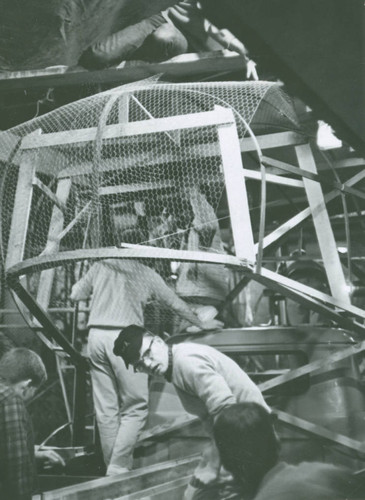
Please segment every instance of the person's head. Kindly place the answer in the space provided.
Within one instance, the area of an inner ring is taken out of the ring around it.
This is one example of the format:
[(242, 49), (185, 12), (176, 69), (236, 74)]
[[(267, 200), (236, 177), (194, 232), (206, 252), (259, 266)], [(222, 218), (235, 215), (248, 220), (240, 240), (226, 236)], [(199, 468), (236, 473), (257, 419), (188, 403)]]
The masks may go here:
[(259, 404), (252, 402), (233, 404), (222, 410), (214, 422), (214, 437), (223, 465), (235, 478), (238, 482), (244, 485), (245, 491), (254, 494), (263, 476), (278, 462), (279, 444), (273, 425), (272, 415)]
[(136, 372), (142, 372), (153, 375), (164, 375), (167, 371), (169, 362), (168, 347), (164, 341), (158, 336), (153, 334), (143, 327), (135, 325), (131, 325), (122, 329), (114, 344), (114, 354), (123, 358), (127, 368), (132, 365)]
[(14, 348), (5, 353), (0, 360), (0, 378), (4, 380), (10, 385), (12, 386), (16, 393), (26, 400), (31, 399), (36, 391), (42, 383), (46, 381), (47, 375), (45, 367), (41, 359), (38, 354), (31, 350), (26, 348)]

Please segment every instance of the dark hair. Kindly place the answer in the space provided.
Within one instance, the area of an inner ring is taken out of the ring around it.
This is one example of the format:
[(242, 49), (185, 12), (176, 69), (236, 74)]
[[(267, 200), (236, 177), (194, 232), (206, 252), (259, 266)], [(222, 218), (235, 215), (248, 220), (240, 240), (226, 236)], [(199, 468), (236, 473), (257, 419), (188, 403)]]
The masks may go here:
[(26, 380), (31, 379), (33, 385), (36, 387), (40, 386), (47, 378), (46, 370), (42, 360), (38, 354), (31, 350), (26, 348), (14, 348), (5, 353), (0, 360), (0, 378), (12, 384), (13, 384)]
[(263, 477), (278, 461), (279, 444), (274, 429), (271, 414), (260, 405), (252, 402), (233, 404), (221, 411), (214, 424), (214, 436), (223, 466), (229, 471), (249, 495), (254, 495)]

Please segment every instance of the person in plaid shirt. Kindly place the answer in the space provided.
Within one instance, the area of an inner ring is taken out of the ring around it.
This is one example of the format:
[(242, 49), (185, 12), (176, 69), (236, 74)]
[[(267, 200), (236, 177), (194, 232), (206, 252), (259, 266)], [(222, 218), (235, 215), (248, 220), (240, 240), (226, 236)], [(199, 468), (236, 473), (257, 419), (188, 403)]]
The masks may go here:
[(0, 360), (0, 498), (4, 500), (30, 500), (36, 484), (35, 465), (35, 458), (42, 459), (50, 463), (63, 462), (60, 456), (52, 450), (40, 451), (35, 451), (32, 426), (30, 417), (25, 406), (25, 401), (31, 399), (40, 385), (46, 380), (47, 376), (44, 365), (40, 357), (34, 352), (25, 348), (15, 348), (6, 352)]

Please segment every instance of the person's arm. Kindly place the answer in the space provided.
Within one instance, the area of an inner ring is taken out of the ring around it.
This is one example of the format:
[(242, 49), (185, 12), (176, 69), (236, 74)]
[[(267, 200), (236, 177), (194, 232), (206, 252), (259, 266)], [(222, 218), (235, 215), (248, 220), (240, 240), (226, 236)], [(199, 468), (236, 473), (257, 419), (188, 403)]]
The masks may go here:
[(195, 313), (191, 309), (186, 302), (183, 301), (173, 290), (168, 287), (164, 281), (156, 272), (149, 270), (146, 279), (146, 285), (150, 287), (151, 293), (155, 298), (176, 312), (177, 314), (202, 330), (210, 330), (222, 327), (223, 323), (214, 319), (202, 322)]
[(34, 467), (32, 451), (29, 447), (29, 423), (25, 408), (22, 402), (19, 398), (13, 398), (5, 401), (1, 408), (0, 421), (0, 482), (3, 486), (7, 495), (6, 498), (20, 500), (31, 500), (34, 481)]
[(209, 230), (213, 231), (219, 230), (219, 226), (216, 215), (212, 207), (208, 202), (205, 195), (200, 192), (198, 188), (191, 188), (189, 192), (191, 205), (193, 210), (194, 216), (194, 229), (198, 232), (209, 229)]
[(93, 280), (97, 269), (95, 263), (87, 272), (82, 278), (73, 285), (72, 290), (70, 297), (71, 300), (76, 301), (85, 300), (91, 295), (93, 287)]
[(56, 465), (65, 466), (65, 462), (63, 458), (56, 451), (52, 449), (43, 449), (36, 445), (35, 448), (35, 460), (42, 462), (45, 469), (51, 468)]
[(103, 67), (120, 62), (128, 58), (145, 42), (146, 38), (150, 35), (160, 26), (167, 22), (163, 15), (160, 13), (142, 20), (138, 23), (133, 25), (127, 26), (121, 30), (108, 36), (88, 49), (84, 56), (84, 58), (89, 65), (96, 67)]

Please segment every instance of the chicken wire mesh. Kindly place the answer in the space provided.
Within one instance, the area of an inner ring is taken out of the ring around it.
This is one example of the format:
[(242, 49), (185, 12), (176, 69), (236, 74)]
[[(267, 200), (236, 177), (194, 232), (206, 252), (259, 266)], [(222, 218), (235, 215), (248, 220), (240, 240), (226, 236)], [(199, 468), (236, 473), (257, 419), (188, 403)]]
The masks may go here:
[[(48, 258), (50, 267), (58, 267), (57, 276), (46, 306), (55, 308), (69, 305), (69, 295), (72, 284), (86, 272), (92, 262), (85, 263), (85, 251), (129, 244), (155, 246), (170, 250), (195, 250), (225, 253), (220, 231), (223, 226), (230, 231), (230, 216), (226, 199), (226, 189), (217, 129), (215, 123), (197, 127), (189, 125), (197, 114), (228, 109), (232, 111), (239, 141), (249, 135), (300, 129), (290, 101), (278, 84), (270, 82), (248, 82), (172, 84), (145, 81), (120, 87), (70, 104), (0, 134), (2, 169), (1, 196), (1, 242), (3, 263), (14, 264), (32, 259), (33, 265), (27, 273), (28, 288), (35, 298), (39, 296), (42, 267), (37, 262), (38, 257)], [(165, 253), (162, 259), (144, 259), (140, 273), (131, 261), (123, 260), (118, 272), (142, 288), (147, 275), (143, 266), (148, 265), (179, 295), (187, 300), (216, 305), (224, 299), (229, 290), (227, 269), (220, 264), (184, 263), (178, 265)], [(184, 125), (181, 129), (172, 126), (172, 130), (147, 128), (153, 119), (169, 119), (173, 126), (179, 118)], [(151, 322), (161, 322), (171, 307), (151, 309)], [(16, 205), (17, 193), (24, 189), (29, 203), (21, 209)], [(13, 258), (12, 234), (24, 231), (18, 240), (23, 242)], [(20, 188), (20, 180), (32, 170), (29, 183)], [(63, 252), (79, 250), (72, 259), (62, 258)], [(57, 285), (56, 280), (62, 280), (63, 286)]]

